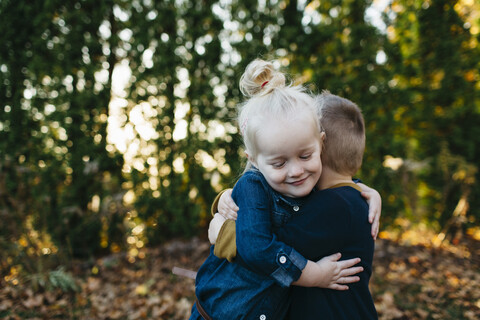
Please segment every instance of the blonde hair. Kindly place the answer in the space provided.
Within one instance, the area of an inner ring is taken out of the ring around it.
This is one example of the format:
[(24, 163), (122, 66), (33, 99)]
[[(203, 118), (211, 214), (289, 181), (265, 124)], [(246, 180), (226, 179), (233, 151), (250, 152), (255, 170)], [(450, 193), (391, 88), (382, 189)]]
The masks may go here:
[[(299, 116), (305, 114), (312, 122), (315, 127), (315, 131), (320, 136), (320, 124), (316, 115), (316, 111), (313, 97), (305, 92), (305, 88), (301, 86), (286, 85), (286, 76), (281, 72), (276, 70), (272, 62), (256, 59), (247, 66), (245, 71), (240, 80), (240, 90), (247, 99), (243, 104), (239, 105), (238, 123), (246, 151), (249, 156), (255, 158), (258, 152), (256, 142), (256, 136), (258, 131), (264, 122), (270, 119), (287, 119)], [(248, 162), (246, 170), (251, 166)]]
[(323, 166), (327, 166), (333, 170), (339, 173), (352, 176), (358, 171), (361, 166), (365, 147), (365, 129), (364, 120), (360, 108), (350, 100), (334, 95), (327, 91), (323, 91), (316, 99), (316, 103), (319, 117), (322, 126), (326, 133), (326, 137), (321, 156)]

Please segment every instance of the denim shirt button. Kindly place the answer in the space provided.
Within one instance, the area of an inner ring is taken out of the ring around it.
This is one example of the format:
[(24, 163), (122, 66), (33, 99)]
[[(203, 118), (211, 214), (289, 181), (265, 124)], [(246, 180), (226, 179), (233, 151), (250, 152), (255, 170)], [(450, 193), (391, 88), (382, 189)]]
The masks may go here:
[(287, 260), (285, 256), (283, 254), (281, 257), (280, 255), (279, 262), (282, 264), (286, 263)]
[(260, 315), (259, 319), (262, 320), (266, 320), (266, 316), (263, 314), (261, 315)]
[(299, 211), (299, 206), (295, 205), (293, 208), (293, 209), (295, 212)]

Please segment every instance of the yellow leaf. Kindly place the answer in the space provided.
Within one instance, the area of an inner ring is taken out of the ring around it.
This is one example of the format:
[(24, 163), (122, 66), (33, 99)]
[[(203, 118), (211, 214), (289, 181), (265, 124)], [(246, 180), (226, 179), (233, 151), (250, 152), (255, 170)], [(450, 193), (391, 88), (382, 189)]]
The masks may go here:
[(137, 286), (135, 290), (135, 293), (138, 295), (147, 295), (148, 293), (148, 287), (144, 284), (140, 284), (142, 285)]

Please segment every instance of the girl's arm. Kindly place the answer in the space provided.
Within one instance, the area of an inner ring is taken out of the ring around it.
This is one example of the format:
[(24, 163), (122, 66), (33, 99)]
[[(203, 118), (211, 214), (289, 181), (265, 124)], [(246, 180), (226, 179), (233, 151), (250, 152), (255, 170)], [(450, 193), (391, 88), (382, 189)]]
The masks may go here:
[[(254, 183), (254, 185), (245, 184), (245, 190), (240, 183), (237, 187), (238, 195), (234, 192), (239, 203), (240, 210), (236, 227), (238, 236), (236, 241), (239, 257), (236, 258), (241, 260), (258, 273), (266, 273), (273, 277), (280, 285), (286, 286), (290, 285), (295, 281), (295, 285), (327, 288), (342, 290), (349, 289), (345, 284), (359, 281), (359, 277), (353, 276), (364, 269), (360, 267), (351, 267), (359, 262), (359, 258), (342, 261), (338, 261), (341, 254), (332, 255), (322, 259), (316, 263), (306, 259), (293, 249), (277, 239), (271, 230), (270, 213), (271, 209), (270, 205), (265, 206), (269, 199), (268, 195), (262, 193), (262, 187)], [(246, 211), (242, 208), (252, 208)]]
[[(357, 258), (343, 261), (338, 261), (341, 257), (340, 252), (323, 258), (317, 262), (308, 261), (306, 266), (302, 271), (300, 278), (292, 283), (294, 285), (308, 287), (314, 287), (327, 288), (337, 290), (348, 290), (347, 284), (357, 282), (361, 279), (357, 276), (352, 276), (363, 271), (363, 267), (352, 267), (361, 261)], [(218, 212), (211, 221), (209, 229), (209, 238), (211, 243), (214, 244), (218, 236), (218, 241), (215, 246), (214, 253), (217, 257), (226, 259), (231, 262), (235, 259), (236, 253), (235, 221), (226, 219), (221, 215)]]
[[(369, 206), (369, 221), (372, 225), (371, 233), (373, 238), (376, 239), (379, 231), (379, 225), (381, 213), (381, 206), (382, 202), (380, 194), (374, 189), (369, 187), (359, 181), (358, 185), (362, 188), (362, 196), (366, 199)], [(233, 200), (231, 196), (232, 189), (227, 189), (219, 195), (215, 202), (215, 210), (213, 214), (217, 212), (227, 219), (236, 220), (237, 217), (238, 207)]]
[(233, 190), (232, 195), (233, 199), (239, 207), (238, 216), (236, 222), (236, 239), (237, 255), (234, 261), (246, 267), (257, 274), (268, 276), (275, 280), (281, 286), (286, 287), (290, 286), (292, 282), (298, 279), (307, 263), (306, 259), (291, 247), (279, 241), (273, 232), (270, 214), (273, 209), (273, 200), (270, 188), (259, 173), (253, 172), (247, 172), (238, 180)]
[(356, 183), (361, 187), (362, 191), (362, 196), (366, 199), (369, 206), (369, 221), (372, 225), (371, 232), (373, 238), (376, 239), (379, 231), (379, 224), (381, 213), (381, 204), (382, 202), (380, 194), (376, 190), (369, 187), (362, 183)]

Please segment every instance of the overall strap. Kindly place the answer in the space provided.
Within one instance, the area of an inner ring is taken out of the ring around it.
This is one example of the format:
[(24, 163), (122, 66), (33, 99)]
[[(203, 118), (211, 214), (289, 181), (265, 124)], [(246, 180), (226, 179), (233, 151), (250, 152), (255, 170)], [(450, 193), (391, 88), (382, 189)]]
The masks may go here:
[(198, 300), (198, 298), (196, 298), (196, 307), (198, 311), (204, 320), (213, 320), (206, 312), (200, 304)]

